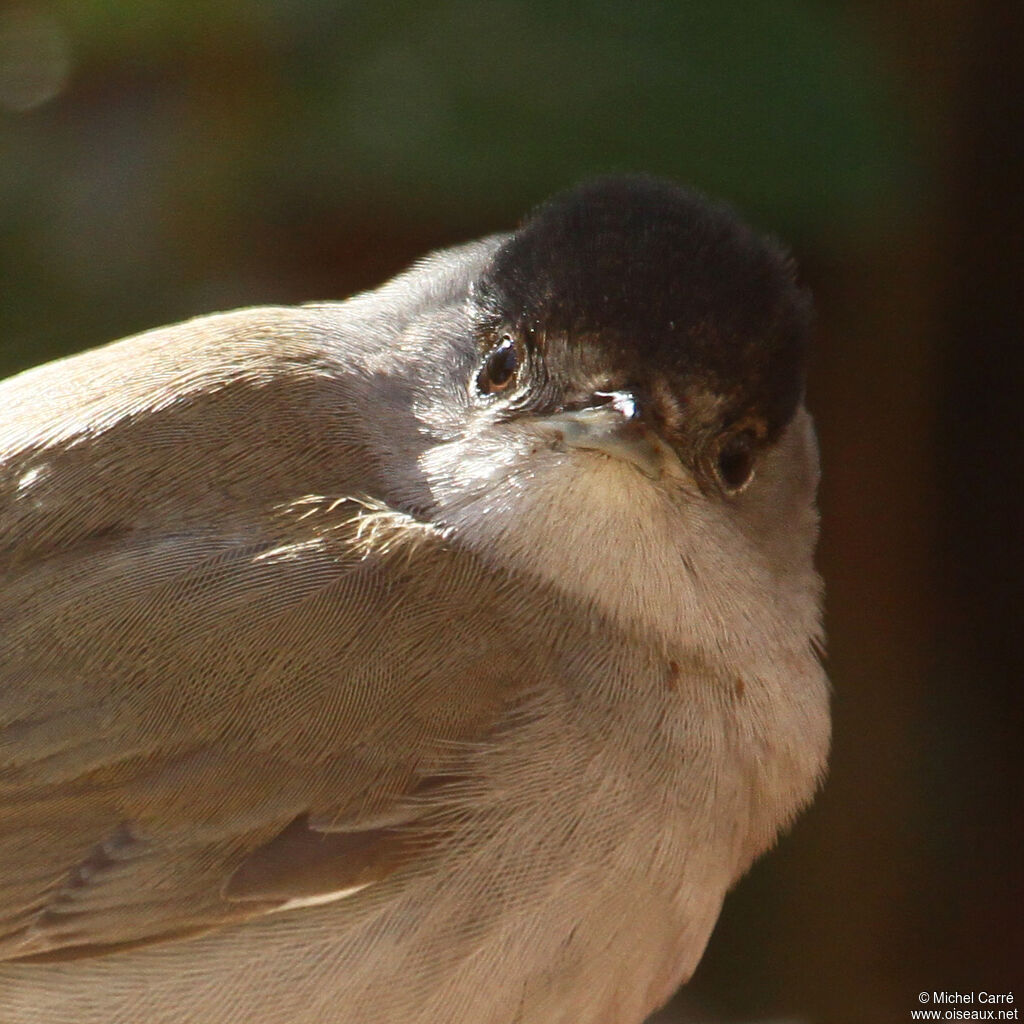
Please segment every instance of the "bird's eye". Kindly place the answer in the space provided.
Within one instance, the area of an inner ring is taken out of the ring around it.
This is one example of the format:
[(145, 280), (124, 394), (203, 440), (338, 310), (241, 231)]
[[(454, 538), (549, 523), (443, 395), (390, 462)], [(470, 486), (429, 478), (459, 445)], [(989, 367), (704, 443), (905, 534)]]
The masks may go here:
[(724, 489), (730, 493), (737, 493), (747, 485), (753, 476), (755, 458), (753, 437), (748, 432), (741, 432), (732, 435), (724, 441), (718, 451), (716, 466), (718, 477)]
[(513, 382), (519, 367), (519, 357), (514, 340), (506, 334), (486, 358), (478, 374), (477, 385), (482, 393), (489, 394), (504, 390)]

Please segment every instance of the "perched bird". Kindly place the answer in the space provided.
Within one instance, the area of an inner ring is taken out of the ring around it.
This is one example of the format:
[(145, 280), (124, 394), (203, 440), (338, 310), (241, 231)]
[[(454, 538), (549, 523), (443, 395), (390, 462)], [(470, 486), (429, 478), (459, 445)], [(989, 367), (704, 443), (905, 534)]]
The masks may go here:
[(828, 687), (819, 662), (821, 585), (815, 571), (817, 447), (803, 397), (810, 306), (787, 256), (723, 207), (657, 179), (611, 177), (555, 197), (514, 232), (434, 254), (379, 289), (339, 303), (234, 311), (164, 328), (22, 373), (0, 388), (0, 1022), (31, 1024), (635, 1024), (663, 1003), (695, 969), (728, 889), (812, 797), (825, 767), (829, 738)]

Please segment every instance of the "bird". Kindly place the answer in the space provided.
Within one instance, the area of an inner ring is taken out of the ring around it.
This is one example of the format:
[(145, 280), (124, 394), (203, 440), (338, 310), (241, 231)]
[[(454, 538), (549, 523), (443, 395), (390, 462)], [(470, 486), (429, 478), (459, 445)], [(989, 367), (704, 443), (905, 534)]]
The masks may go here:
[(701, 958), (727, 892), (812, 800), (826, 772), (830, 739), (829, 687), (822, 663), (822, 582), (815, 568), (819, 453), (805, 397), (812, 305), (789, 253), (726, 205), (661, 178), (619, 174), (576, 185), (541, 204), (511, 231), (431, 254), (379, 288), (339, 301), (211, 313), (28, 370), (0, 384), (0, 1020), (26, 1024), (639, 1024), (688, 980)]

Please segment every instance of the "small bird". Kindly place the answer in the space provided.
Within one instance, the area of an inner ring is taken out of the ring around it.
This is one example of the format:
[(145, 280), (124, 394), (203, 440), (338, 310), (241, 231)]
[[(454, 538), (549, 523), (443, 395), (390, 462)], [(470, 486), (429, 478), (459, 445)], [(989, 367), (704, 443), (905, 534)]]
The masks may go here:
[(726, 892), (811, 799), (824, 773), (829, 742), (828, 684), (819, 662), (821, 585), (814, 568), (818, 450), (804, 395), (810, 304), (787, 255), (724, 207), (656, 178), (614, 177), (588, 183), (546, 202), (515, 231), (434, 254), (376, 290), (340, 302), (234, 311), (163, 328), (19, 374), (0, 389), (0, 1022), (17, 1024), (636, 1024), (667, 1000), (698, 964)]

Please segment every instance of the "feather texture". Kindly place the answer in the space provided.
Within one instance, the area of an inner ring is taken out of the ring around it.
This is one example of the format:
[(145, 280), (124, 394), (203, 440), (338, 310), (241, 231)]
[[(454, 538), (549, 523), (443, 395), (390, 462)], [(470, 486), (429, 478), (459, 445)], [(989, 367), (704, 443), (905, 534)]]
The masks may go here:
[[(800, 413), (767, 459), (760, 483), (729, 511), (747, 524), (722, 526), (695, 487), (686, 517), (653, 483), (596, 455), (546, 448), (528, 433), (488, 434), (466, 389), (480, 357), (466, 304), (500, 238), (438, 256), (381, 289), (343, 304), (234, 312), (182, 324), (28, 372), (0, 385), (0, 1013), (4, 1024), (636, 1024), (691, 973), (728, 888), (813, 793), (828, 745), (827, 688), (817, 660), (818, 589), (812, 566), (814, 453), (809, 420)], [(672, 530), (689, 531), (704, 548), (665, 547)], [(738, 546), (740, 571), (722, 555), (721, 537)]]

